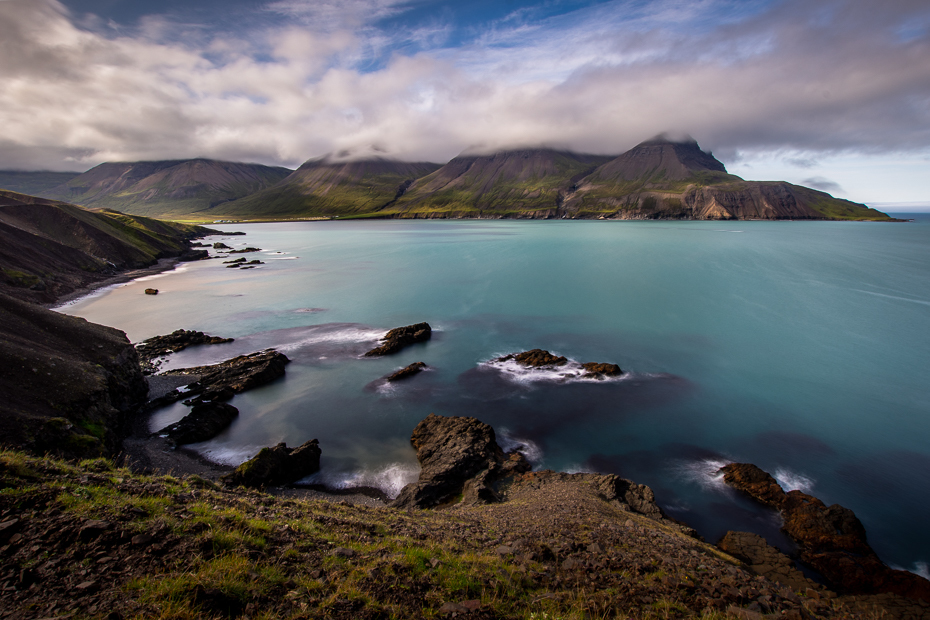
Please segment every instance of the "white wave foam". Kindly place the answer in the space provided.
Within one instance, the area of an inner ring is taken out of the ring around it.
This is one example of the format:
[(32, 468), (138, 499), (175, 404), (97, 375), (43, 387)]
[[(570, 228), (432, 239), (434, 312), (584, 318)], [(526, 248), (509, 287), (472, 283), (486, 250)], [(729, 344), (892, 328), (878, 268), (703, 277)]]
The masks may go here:
[(723, 478), (723, 474), (718, 471), (732, 461), (713, 459), (703, 459), (700, 460), (684, 462), (676, 468), (677, 473), (681, 478), (696, 483), (706, 490), (718, 492), (728, 492), (729, 488), (725, 484)]
[(279, 344), (273, 347), (282, 353), (292, 352), (311, 345), (326, 343), (344, 343), (349, 344), (354, 343), (375, 342), (385, 334), (384, 330), (376, 330), (369, 328), (347, 328), (333, 331), (322, 331), (312, 334), (293, 342)]
[(204, 457), (216, 463), (235, 467), (245, 462), (255, 456), (264, 446), (239, 446), (217, 445), (209, 441), (201, 444), (197, 444), (190, 446)]
[(500, 355), (490, 360), (477, 364), (481, 368), (492, 369), (501, 373), (505, 378), (516, 383), (527, 384), (539, 382), (566, 383), (572, 382), (597, 383), (606, 381), (615, 382), (629, 380), (632, 374), (625, 372), (620, 375), (611, 377), (589, 375), (579, 362), (571, 359), (563, 365), (538, 368), (525, 366), (512, 359), (500, 362)]
[(165, 277), (171, 275), (179, 274), (189, 270), (189, 266), (183, 263), (170, 270), (150, 275), (140, 277), (133, 280), (135, 282), (145, 282)]
[(268, 257), (267, 260), (295, 260), (299, 258), (299, 257), (294, 256), (290, 256), (288, 257)]
[(815, 481), (809, 477), (796, 473), (784, 468), (777, 468), (775, 472), (774, 476), (785, 492), (793, 490), (798, 490), (809, 494), (813, 487)]
[(300, 481), (311, 484), (322, 484), (331, 489), (347, 489), (355, 487), (373, 487), (379, 489), (392, 499), (397, 497), (404, 486), (417, 481), (420, 469), (417, 465), (398, 463), (393, 463), (383, 468), (375, 470), (363, 470), (348, 472), (319, 472)]
[(916, 561), (911, 569), (899, 565), (891, 564), (890, 567), (894, 570), (901, 570), (913, 573), (926, 579), (930, 580), (930, 567), (926, 561)]
[(524, 455), (531, 465), (536, 466), (542, 462), (543, 458), (543, 452), (539, 445), (530, 440), (515, 437), (505, 428), (500, 428), (497, 438), (498, 444), (504, 452), (516, 451)]

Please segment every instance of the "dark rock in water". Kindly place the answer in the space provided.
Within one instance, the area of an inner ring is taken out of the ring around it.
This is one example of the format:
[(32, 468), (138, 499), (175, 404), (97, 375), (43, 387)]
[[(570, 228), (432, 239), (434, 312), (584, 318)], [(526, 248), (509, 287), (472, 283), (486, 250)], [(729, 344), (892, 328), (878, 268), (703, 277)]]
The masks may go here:
[(157, 295), (159, 291), (158, 290), (158, 289), (151, 288), (147, 288), (144, 290), (144, 294), (149, 295)]
[(284, 442), (272, 447), (263, 448), (256, 456), (242, 464), (233, 471), (223, 476), (222, 480), (227, 484), (254, 487), (276, 486), (293, 483), (320, 470), (321, 451), (317, 439), (313, 439), (296, 448), (288, 448)]
[(215, 242), (212, 247), (215, 249), (230, 249), (230, 247), (225, 244), (221, 242)]
[(225, 232), (219, 231), (215, 234), (219, 234), (223, 236), (243, 236), (247, 234), (246, 232)]
[(567, 363), (567, 358), (563, 356), (556, 356), (547, 351), (539, 349), (535, 349), (515, 354), (510, 354), (495, 360), (501, 362), (513, 360), (524, 366), (537, 368), (551, 366), (559, 366)]
[(195, 250), (191, 249), (183, 252), (178, 258), (179, 261), (184, 262), (189, 262), (201, 260), (209, 258), (209, 252), (206, 250)]
[(428, 323), (425, 322), (416, 324), (392, 329), (381, 339), (383, 344), (365, 353), (365, 356), (378, 356), (396, 353), (405, 347), (420, 342), (425, 342), (431, 338), (431, 328)]
[(393, 373), (386, 378), (387, 381), (391, 382), (408, 378), (420, 372), (428, 366), (423, 362), (415, 362)]
[(472, 504), (499, 500), (499, 496), (493, 487), (500, 479), (530, 470), (530, 466), (523, 455), (513, 452), (506, 455), (497, 443), (494, 431), (490, 426), (472, 417), (445, 417), (431, 414), (414, 428), (411, 440), (421, 467), (418, 481), (404, 487), (391, 505), (402, 508), (427, 508), (451, 501), (461, 493), (463, 501)]
[(262, 251), (260, 248), (250, 247), (246, 247), (248, 248), (234, 250), (230, 250), (227, 254), (233, 254), (250, 253)]
[(775, 479), (771, 475), (752, 464), (738, 463), (731, 463), (718, 470), (723, 473), (725, 483), (748, 494), (761, 503), (776, 508), (781, 508), (786, 498), (786, 494)]
[(201, 380), (188, 386), (190, 393), (199, 394), (192, 402), (227, 400), (235, 394), (263, 385), (284, 376), (286, 364), (290, 361), (286, 356), (272, 349), (236, 357), (214, 365), (172, 370), (163, 374), (168, 375), (199, 375)]
[(232, 265), (238, 265), (246, 262), (248, 260), (245, 258), (241, 258), (242, 257), (229, 261), (224, 261), (223, 264)]
[(201, 402), (194, 405), (190, 413), (178, 422), (158, 431), (159, 434), (166, 434), (170, 440), (179, 445), (201, 442), (211, 439), (227, 428), (239, 414), (238, 409), (226, 403), (212, 402)]
[(784, 524), (782, 528), (798, 545), (801, 560), (818, 571), (836, 588), (853, 593), (870, 593), (885, 592), (930, 602), (930, 581), (910, 572), (891, 569), (884, 564), (867, 542), (865, 528), (852, 511), (837, 504), (828, 507), (819, 499), (797, 490), (786, 493), (770, 475), (754, 465), (734, 463), (721, 468), (726, 483), (747, 493), (759, 502), (780, 509)]
[(262, 261), (257, 259), (252, 260), (245, 264), (252, 265), (257, 265), (266, 264)]
[(618, 365), (609, 363), (581, 363), (586, 372), (586, 375), (598, 377), (603, 376), (616, 376), (621, 375), (623, 371), (621, 369)]
[(210, 246), (210, 245), (205, 243), (199, 242), (193, 242), (189, 245), (193, 248), (211, 247)]
[(156, 358), (180, 351), (194, 345), (208, 345), (232, 342), (233, 338), (224, 338), (210, 335), (197, 331), (179, 329), (167, 335), (157, 336), (147, 339), (135, 346), (144, 370), (150, 375), (156, 368), (153, 362)]

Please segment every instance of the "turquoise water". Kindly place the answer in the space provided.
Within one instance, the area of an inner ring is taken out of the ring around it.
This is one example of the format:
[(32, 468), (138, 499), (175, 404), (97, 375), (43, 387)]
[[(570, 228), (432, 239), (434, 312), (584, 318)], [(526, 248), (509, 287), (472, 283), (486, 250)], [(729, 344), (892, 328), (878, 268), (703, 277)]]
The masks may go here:
[[(426, 414), (471, 415), (493, 425), (510, 445), (522, 444), (539, 468), (614, 472), (652, 486), (664, 508), (714, 541), (731, 528), (759, 531), (786, 548), (775, 516), (726, 490), (712, 472), (729, 460), (755, 462), (787, 485), (852, 508), (866, 525), (871, 543), (888, 563), (920, 572), (930, 558), (930, 533), (924, 525), (930, 499), (930, 216), (911, 223), (781, 222), (521, 222), (429, 221), (319, 222), (227, 226), (248, 236), (224, 238), (225, 243), (264, 247), (261, 269), (229, 270), (217, 260), (192, 263), (157, 277), (114, 288), (61, 309), (126, 331), (133, 342), (182, 327), (237, 338), (235, 343), (181, 352), (169, 365), (175, 367), (211, 362), (273, 345), (293, 359), (284, 380), (234, 398), (242, 416), (223, 436), (196, 447), (219, 461), (240, 462), (268, 443), (320, 438), (324, 469), (314, 480), (332, 485), (373, 484), (391, 493), (416, 476), (416, 459), (408, 441), (411, 430)], [(576, 360), (618, 363), (626, 372), (619, 380), (599, 382), (513, 373), (487, 362), (502, 354), (539, 347)], [(382, 360), (359, 357), (389, 328), (427, 320), (436, 331), (432, 340)], [(425, 361), (432, 370), (390, 387), (380, 378), (413, 361)], [(186, 413), (182, 405), (158, 413), (157, 427)], [(148, 285), (161, 290), (155, 298), (141, 293)]]

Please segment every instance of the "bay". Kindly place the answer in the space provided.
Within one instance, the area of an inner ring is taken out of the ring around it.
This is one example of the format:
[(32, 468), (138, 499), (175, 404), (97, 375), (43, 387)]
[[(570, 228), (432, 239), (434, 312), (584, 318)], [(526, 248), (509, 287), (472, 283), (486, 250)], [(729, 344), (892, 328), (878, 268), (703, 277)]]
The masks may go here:
[[(930, 537), (923, 523), (930, 506), (930, 222), (924, 214), (911, 223), (808, 222), (402, 221), (305, 222), (222, 226), (246, 237), (212, 237), (233, 246), (256, 245), (265, 264), (251, 270), (227, 269), (219, 259), (185, 264), (176, 270), (101, 291), (59, 310), (124, 330), (134, 342), (183, 327), (236, 338), (235, 343), (187, 350), (174, 356), (165, 368), (200, 365), (274, 345), (292, 359), (284, 380), (234, 398), (241, 417), (223, 436), (195, 447), (214, 459), (235, 464), (278, 440), (293, 446), (316, 436), (323, 450), (323, 470), (314, 480), (336, 486), (368, 483), (394, 494), (418, 472), (409, 432), (427, 413), (474, 416), (494, 426), (508, 446), (522, 445), (539, 469), (612, 472), (652, 486), (662, 507), (714, 542), (728, 529), (757, 531), (788, 550), (776, 516), (726, 489), (714, 471), (727, 461), (752, 462), (774, 474), (785, 485), (853, 509), (866, 526), (871, 544), (887, 563), (926, 574)], [(500, 355), (533, 348), (545, 348), (576, 361), (617, 362), (626, 372), (619, 380), (597, 382), (527, 373), (517, 375), (489, 362)], [(360, 357), (389, 328), (422, 321), (434, 326), (433, 340), (380, 360)], [(389, 386), (381, 378), (414, 361), (427, 362), (431, 371)], [(181, 405), (157, 413), (154, 428), (176, 420), (186, 412)], [(142, 294), (152, 285), (161, 291), (154, 297)]]

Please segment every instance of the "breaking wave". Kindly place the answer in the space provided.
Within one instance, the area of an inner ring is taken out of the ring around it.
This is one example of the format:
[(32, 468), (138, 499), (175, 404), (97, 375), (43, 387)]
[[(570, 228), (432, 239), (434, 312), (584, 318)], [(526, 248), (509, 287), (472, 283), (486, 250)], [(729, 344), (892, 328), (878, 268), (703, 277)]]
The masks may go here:
[(796, 490), (806, 493), (810, 493), (814, 484), (814, 480), (801, 474), (796, 473), (784, 468), (779, 468), (775, 470), (774, 476), (777, 481), (785, 492)]
[(688, 461), (681, 464), (676, 468), (677, 475), (681, 478), (700, 485), (703, 489), (721, 493), (725, 493), (729, 491), (723, 479), (723, 474), (718, 470), (733, 461), (717, 459), (700, 459), (702, 460)]
[(502, 361), (500, 355), (492, 359), (478, 364), (478, 368), (494, 370), (510, 381), (521, 384), (528, 384), (540, 382), (559, 383), (585, 383), (618, 382), (629, 380), (633, 375), (627, 371), (617, 376), (610, 377), (589, 375), (579, 362), (570, 359), (564, 365), (537, 368), (525, 366), (513, 360)]
[(530, 440), (520, 438), (513, 436), (507, 429), (503, 428), (499, 431), (497, 438), (498, 445), (506, 452), (516, 451), (524, 455), (531, 465), (536, 466), (542, 462), (543, 458), (543, 452), (539, 445)]
[(394, 499), (406, 485), (417, 481), (420, 470), (419, 466), (413, 464), (393, 463), (381, 469), (348, 471), (322, 471), (303, 479), (301, 483), (322, 485), (330, 489), (348, 489), (360, 487), (366, 487), (377, 488), (390, 498)]
[(305, 347), (320, 344), (348, 344), (374, 342), (383, 337), (385, 330), (360, 327), (345, 327), (333, 330), (315, 330), (308, 335), (295, 341), (279, 344), (274, 347), (278, 351), (284, 353), (296, 351)]

